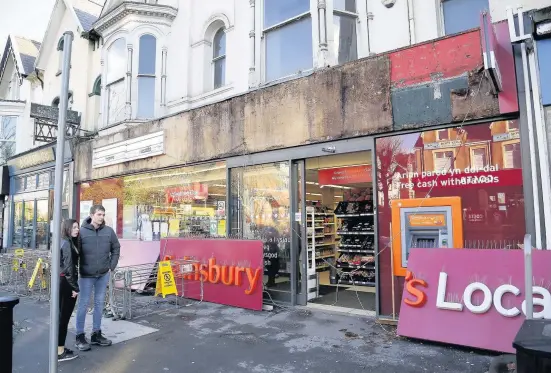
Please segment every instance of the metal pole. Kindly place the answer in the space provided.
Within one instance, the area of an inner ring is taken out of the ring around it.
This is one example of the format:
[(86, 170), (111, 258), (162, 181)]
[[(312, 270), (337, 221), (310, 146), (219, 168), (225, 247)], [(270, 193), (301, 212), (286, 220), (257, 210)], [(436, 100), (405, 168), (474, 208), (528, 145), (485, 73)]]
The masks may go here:
[(51, 268), (50, 327), (49, 350), (49, 373), (58, 373), (58, 341), (59, 313), (60, 251), (62, 212), (62, 203), (64, 160), (65, 139), (66, 127), (66, 119), (68, 103), (68, 93), (70, 73), (70, 65), (73, 36), (73, 32), (67, 31), (64, 35), (63, 52), (62, 81), (60, 97), (57, 134), (56, 155), (56, 161), (54, 181), (54, 200), (53, 223), (53, 240), (51, 250), (52, 263)]
[(526, 234), (524, 240), (524, 256), (525, 278), (525, 300), (526, 308), (525, 315), (527, 320), (533, 319), (533, 295), (532, 288), (533, 284), (532, 265), (532, 251), (531, 236), (528, 234)]

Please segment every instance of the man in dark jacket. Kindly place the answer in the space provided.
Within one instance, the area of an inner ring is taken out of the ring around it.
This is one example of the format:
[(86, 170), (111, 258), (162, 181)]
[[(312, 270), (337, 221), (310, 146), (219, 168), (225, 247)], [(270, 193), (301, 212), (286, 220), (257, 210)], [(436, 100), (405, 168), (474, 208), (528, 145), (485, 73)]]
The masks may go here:
[[(110, 227), (105, 225), (105, 208), (100, 205), (93, 205), (90, 210), (90, 216), (82, 222), (79, 238), (79, 250), (80, 254), (79, 267), (80, 276), (79, 281), (80, 292), (76, 320), (76, 347), (82, 351), (90, 350), (90, 344), (103, 346), (110, 346), (112, 342), (103, 336), (101, 330), (101, 322), (110, 272), (116, 269), (120, 254), (120, 244), (114, 230)], [(92, 292), (94, 296), (93, 327), (90, 343), (86, 339), (84, 331), (85, 319)]]

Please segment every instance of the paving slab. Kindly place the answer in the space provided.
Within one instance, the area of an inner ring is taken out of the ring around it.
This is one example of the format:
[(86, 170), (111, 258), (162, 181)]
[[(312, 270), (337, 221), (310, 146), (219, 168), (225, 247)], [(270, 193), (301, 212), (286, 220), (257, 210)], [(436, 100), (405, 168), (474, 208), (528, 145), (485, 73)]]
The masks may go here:
[[(482, 352), (413, 341), (397, 337), (393, 327), (380, 325), (373, 318), (360, 315), (347, 315), (303, 308), (277, 308), (273, 311), (256, 312), (202, 302), (189, 307), (174, 309), (129, 321), (105, 321), (105, 329), (114, 338), (120, 338), (116, 344), (107, 348), (96, 347), (87, 352), (81, 352), (78, 359), (60, 364), (59, 372), (114, 373), (196, 372), (201, 373), (295, 373), (312, 372), (437, 373), (487, 373), (492, 356)], [(23, 301), (16, 308), (15, 317), (18, 329), (14, 347), (14, 372), (47, 373), (48, 304)]]

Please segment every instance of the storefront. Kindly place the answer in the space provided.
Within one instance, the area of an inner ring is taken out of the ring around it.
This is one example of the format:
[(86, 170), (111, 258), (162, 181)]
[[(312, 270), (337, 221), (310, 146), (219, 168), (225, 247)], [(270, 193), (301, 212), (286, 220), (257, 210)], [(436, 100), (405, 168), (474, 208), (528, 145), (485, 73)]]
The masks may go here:
[(527, 229), (526, 224), (521, 149), (521, 139), (518, 120), (505, 120), (486, 123), (403, 134), (376, 139), (378, 186), (378, 225), (380, 301), (379, 316), (398, 317), (400, 309), (408, 258), (409, 249), (416, 247), (423, 248), (444, 247), (470, 249), (519, 249)]
[(79, 187), (79, 203), (80, 219), (86, 218), (90, 205), (100, 203), (106, 207), (107, 220), (121, 238), (154, 241), (169, 237), (188, 237), (258, 239), (264, 241), (264, 276), (265, 300), (295, 304), (311, 304), (317, 307), (335, 306), (362, 310), (383, 317), (398, 317), (409, 247), (433, 247), (511, 249), (517, 248), (526, 230), (519, 125), (515, 119), (466, 126), (434, 129), (421, 132), (409, 132), (389, 137), (366, 137), (259, 153), (213, 162), (81, 183)]
[[(16, 156), (7, 161), (10, 175), (10, 194), (6, 203), (8, 211), (4, 228), (4, 236), (7, 237), (6, 247), (46, 250), (50, 248), (51, 240), (51, 230), (53, 218), (54, 177), (56, 144), (50, 144)], [(64, 172), (62, 212), (63, 218), (72, 215), (73, 171), (72, 152), (67, 142), (65, 152), (65, 168)]]

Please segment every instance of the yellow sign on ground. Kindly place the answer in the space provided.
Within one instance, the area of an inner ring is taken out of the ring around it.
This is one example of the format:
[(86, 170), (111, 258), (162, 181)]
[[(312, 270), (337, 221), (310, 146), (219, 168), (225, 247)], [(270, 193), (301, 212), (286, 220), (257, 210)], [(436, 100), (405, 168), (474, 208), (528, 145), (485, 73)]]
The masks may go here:
[(13, 261), (13, 271), (17, 272), (20, 268), (26, 269), (26, 264), (24, 261), (24, 250), (20, 248), (14, 251), (15, 255), (15, 259)]
[(37, 261), (37, 262), (30, 280), (28, 284), (28, 288), (31, 289), (33, 288), (36, 278), (40, 271), (41, 276), (42, 274), (42, 260), (40, 257)]
[(158, 274), (155, 295), (156, 296), (161, 294), (165, 299), (166, 295), (172, 295), (170, 294), (178, 295), (173, 273), (172, 267), (170, 261), (160, 261), (159, 264)]

